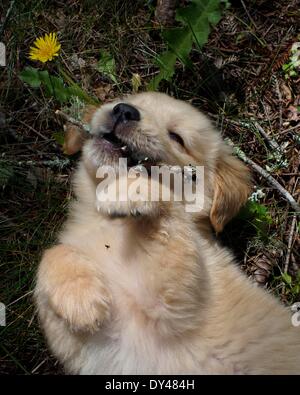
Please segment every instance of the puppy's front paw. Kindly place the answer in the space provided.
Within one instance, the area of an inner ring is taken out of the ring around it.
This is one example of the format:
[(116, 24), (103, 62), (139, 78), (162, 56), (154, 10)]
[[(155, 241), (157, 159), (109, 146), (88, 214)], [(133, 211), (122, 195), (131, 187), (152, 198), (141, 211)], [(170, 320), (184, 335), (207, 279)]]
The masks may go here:
[(100, 188), (97, 191), (97, 199), (96, 204), (98, 211), (103, 213), (112, 217), (120, 217), (131, 216), (135, 217), (144, 216), (155, 216), (159, 213), (161, 202), (157, 199), (153, 199), (151, 193), (153, 186), (151, 186), (151, 179), (146, 175), (138, 177), (138, 181), (125, 177), (118, 177), (110, 186), (107, 190)]
[(122, 202), (118, 201), (114, 202), (103, 202), (97, 205), (98, 211), (103, 213), (111, 217), (122, 217), (131, 216), (135, 217), (144, 216), (154, 216), (159, 213), (159, 206), (157, 202), (139, 201), (133, 201), (127, 200), (129, 201)]
[(109, 296), (101, 281), (91, 276), (81, 276), (66, 281), (55, 289), (49, 300), (51, 306), (56, 313), (65, 320), (73, 331), (94, 332), (98, 330), (101, 325), (109, 316)]
[(107, 288), (104, 284), (104, 279), (98, 267), (95, 268), (95, 263), (79, 251), (70, 245), (59, 244), (45, 251), (37, 275), (37, 283), (35, 291), (35, 297), (39, 308), (45, 302), (55, 313), (66, 321), (72, 330), (76, 330), (93, 332), (109, 317), (110, 297)]

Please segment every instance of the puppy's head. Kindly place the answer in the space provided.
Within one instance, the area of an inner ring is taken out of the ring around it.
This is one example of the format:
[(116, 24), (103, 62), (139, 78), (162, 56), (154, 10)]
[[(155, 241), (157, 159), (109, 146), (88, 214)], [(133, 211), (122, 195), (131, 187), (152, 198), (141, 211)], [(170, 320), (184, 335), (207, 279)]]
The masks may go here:
[(188, 103), (174, 99), (164, 94), (151, 92), (134, 95), (104, 105), (95, 111), (91, 119), (91, 132), (92, 138), (85, 143), (83, 150), (83, 163), (91, 179), (96, 179), (97, 168), (104, 166), (111, 166), (117, 169), (120, 158), (126, 158), (128, 168), (134, 167), (141, 164), (148, 168), (153, 165), (204, 166), (205, 176), (205, 206), (204, 214), (210, 217), (211, 222), (216, 231), (220, 232), (225, 224), (236, 214), (242, 204), (246, 201), (249, 190), (249, 173), (246, 167), (237, 159), (232, 156), (230, 150), (224, 143), (207, 118)]

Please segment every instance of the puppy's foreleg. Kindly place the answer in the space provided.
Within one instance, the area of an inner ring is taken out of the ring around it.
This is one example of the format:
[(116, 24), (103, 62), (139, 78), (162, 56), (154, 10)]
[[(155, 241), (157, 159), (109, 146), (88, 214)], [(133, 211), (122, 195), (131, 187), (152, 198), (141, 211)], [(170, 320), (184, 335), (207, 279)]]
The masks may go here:
[[(160, 214), (164, 206), (161, 200), (160, 192), (161, 187), (159, 182), (155, 182), (150, 179), (147, 174), (142, 174), (134, 179), (126, 175), (125, 176), (121, 175), (118, 176), (115, 181), (110, 184), (109, 194), (100, 182), (97, 188), (97, 207), (98, 211), (103, 213), (112, 217), (139, 217), (141, 216), (156, 217)], [(152, 200), (153, 189), (158, 197)]]
[(85, 256), (71, 246), (61, 244), (50, 249), (45, 252), (39, 267), (37, 278), (37, 284), (35, 293), (38, 309), (52, 309), (55, 314), (63, 319), (73, 331), (82, 331), (95, 332), (99, 327), (109, 316), (109, 294), (106, 288), (101, 274), (93, 268), (92, 262)]

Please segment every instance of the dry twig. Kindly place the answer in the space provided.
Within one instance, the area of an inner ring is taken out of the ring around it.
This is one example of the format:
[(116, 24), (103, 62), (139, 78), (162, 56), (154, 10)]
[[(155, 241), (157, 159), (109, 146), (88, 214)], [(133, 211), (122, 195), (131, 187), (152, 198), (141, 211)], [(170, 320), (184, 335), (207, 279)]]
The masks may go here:
[(7, 23), (9, 19), (15, 3), (15, 0), (12, 0), (10, 3), (10, 5), (7, 11), (2, 24), (0, 27), (0, 37), (2, 37), (4, 31)]
[(72, 117), (65, 113), (60, 110), (56, 110), (55, 113), (56, 114), (62, 116), (64, 119), (73, 124), (84, 130), (85, 132), (90, 133), (90, 129), (89, 125), (81, 122)]
[(282, 95), (281, 93), (279, 84), (277, 79), (275, 76), (275, 84), (276, 92), (278, 97), (279, 105), (279, 122), (280, 132), (282, 129), (283, 120), (282, 113)]
[(288, 268), (291, 254), (292, 246), (294, 231), (296, 223), (296, 214), (294, 214), (293, 217), (291, 226), (290, 231), (288, 242), (288, 246), (286, 258), (285, 262), (284, 271), (286, 273), (288, 272)]
[(267, 142), (272, 149), (281, 153), (281, 148), (277, 142), (269, 136), (259, 124), (258, 122), (254, 122), (254, 125), (255, 127), (260, 133)]
[(234, 144), (230, 139), (226, 139), (230, 145), (234, 148), (234, 150), (238, 157), (251, 167), (254, 170), (267, 180), (269, 184), (273, 186), (290, 204), (293, 209), (295, 210), (296, 214), (300, 215), (300, 205), (298, 204), (290, 193), (264, 169), (249, 158), (246, 155), (242, 150), (234, 146)]

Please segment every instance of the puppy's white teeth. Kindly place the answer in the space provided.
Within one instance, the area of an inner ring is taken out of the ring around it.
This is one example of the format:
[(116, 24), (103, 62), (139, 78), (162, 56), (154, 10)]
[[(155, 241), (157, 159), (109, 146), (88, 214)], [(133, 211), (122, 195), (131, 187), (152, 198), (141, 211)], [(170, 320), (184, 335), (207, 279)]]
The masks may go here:
[(143, 165), (137, 165), (133, 167), (133, 170), (137, 172), (142, 172), (144, 169)]
[(121, 147), (121, 150), (125, 151), (127, 148), (126, 144), (125, 146)]
[(182, 168), (179, 166), (170, 166), (170, 171), (174, 172), (175, 173), (180, 173), (182, 172)]
[(149, 159), (150, 158), (146, 157), (142, 159), (139, 159), (138, 161), (138, 165), (143, 163), (149, 161)]

